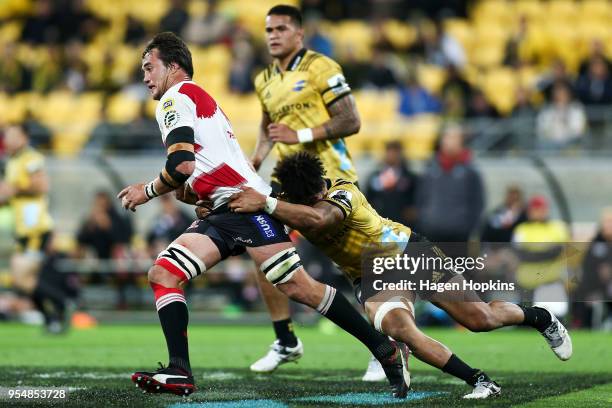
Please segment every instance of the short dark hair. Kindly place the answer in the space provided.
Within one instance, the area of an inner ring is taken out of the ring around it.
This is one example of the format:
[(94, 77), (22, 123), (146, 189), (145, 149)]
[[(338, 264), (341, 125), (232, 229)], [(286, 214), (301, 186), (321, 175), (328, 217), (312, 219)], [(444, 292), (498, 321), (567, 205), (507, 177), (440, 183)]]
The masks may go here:
[(277, 5), (268, 10), (267, 16), (274, 15), (289, 16), (292, 21), (300, 28), (303, 20), (301, 12), (298, 8), (288, 5)]
[(189, 77), (192, 78), (194, 72), (191, 53), (187, 46), (181, 38), (171, 32), (163, 32), (157, 34), (147, 45), (142, 55), (143, 58), (154, 49), (157, 49), (159, 57), (167, 68), (171, 63), (175, 63), (186, 72)]
[(321, 161), (318, 157), (308, 152), (298, 152), (281, 160), (276, 166), (273, 175), (277, 178), (281, 185), (281, 196), (293, 203), (310, 205), (314, 203), (314, 197), (323, 190), (325, 170)]

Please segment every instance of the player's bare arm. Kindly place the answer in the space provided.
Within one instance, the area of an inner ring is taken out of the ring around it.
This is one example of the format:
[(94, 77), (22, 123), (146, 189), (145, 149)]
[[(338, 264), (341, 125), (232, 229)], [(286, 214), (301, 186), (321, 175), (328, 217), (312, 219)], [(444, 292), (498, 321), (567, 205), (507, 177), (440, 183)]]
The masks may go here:
[[(312, 128), (312, 141), (328, 139), (333, 139), (345, 137), (355, 134), (360, 130), (361, 122), (353, 95), (347, 94), (328, 107), (330, 119), (319, 126)], [(301, 142), (298, 132), (284, 124), (278, 123), (273, 123), (268, 126), (268, 131), (269, 141), (289, 144), (296, 144)]]
[(271, 150), (274, 144), (274, 142), (270, 140), (268, 133), (268, 127), (272, 122), (270, 118), (268, 113), (264, 111), (262, 114), (262, 118), (258, 137), (254, 153), (251, 159), (251, 163), (256, 171), (260, 168), (261, 164), (265, 159)]
[(184, 188), (184, 184), (191, 175), (195, 169), (195, 162), (193, 129), (188, 127), (180, 127), (172, 131), (167, 137), (166, 142), (168, 146), (166, 163), (159, 175), (152, 181), (146, 184), (140, 183), (128, 186), (119, 193), (117, 197), (121, 199), (123, 208), (135, 211), (137, 206), (143, 204), (156, 197), (162, 195), (180, 188)]
[(241, 192), (233, 195), (230, 199), (229, 207), (232, 211), (239, 212), (254, 212), (263, 210), (272, 214), (276, 218), (292, 228), (312, 232), (327, 230), (329, 228), (343, 221), (344, 215), (340, 209), (333, 205), (325, 201), (321, 201), (312, 206), (293, 204), (278, 200), (276, 201), (276, 205), (272, 210), (269, 206), (268, 200), (276, 200), (258, 192), (255, 190), (247, 187)]

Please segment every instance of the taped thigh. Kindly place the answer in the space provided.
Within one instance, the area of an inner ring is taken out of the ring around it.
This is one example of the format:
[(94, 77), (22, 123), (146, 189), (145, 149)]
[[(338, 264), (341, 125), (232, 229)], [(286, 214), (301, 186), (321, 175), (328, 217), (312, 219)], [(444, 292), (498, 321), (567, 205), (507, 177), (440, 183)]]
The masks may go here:
[(177, 277), (182, 281), (192, 279), (206, 271), (206, 267), (203, 261), (184, 246), (176, 243), (171, 243), (166, 249), (160, 253), (154, 264), (164, 268)]
[(268, 281), (269, 281), (274, 285), (284, 283), (290, 280), (293, 275), (302, 264), (299, 256), (295, 248), (289, 248), (279, 252), (261, 264), (260, 269), (265, 275)]
[(377, 331), (382, 332), (382, 323), (386, 315), (391, 311), (395, 309), (402, 309), (406, 310), (414, 316), (414, 307), (411, 301), (409, 301), (406, 297), (400, 296), (395, 296), (386, 301), (380, 305), (375, 314), (374, 319), (374, 326)]

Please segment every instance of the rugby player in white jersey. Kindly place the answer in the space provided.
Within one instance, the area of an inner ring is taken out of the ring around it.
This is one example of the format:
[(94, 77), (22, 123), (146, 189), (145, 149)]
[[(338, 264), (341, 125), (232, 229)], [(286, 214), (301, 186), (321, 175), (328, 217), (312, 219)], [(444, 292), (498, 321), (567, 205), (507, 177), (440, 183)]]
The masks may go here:
[[(181, 39), (172, 33), (159, 33), (146, 47), (142, 56), (144, 80), (154, 100), (159, 100), (156, 116), (167, 152), (166, 165), (152, 182), (129, 185), (118, 194), (123, 207), (132, 211), (158, 196), (187, 186), (197, 195), (197, 199), (210, 201), (211, 213), (202, 220), (197, 220), (160, 254), (147, 275), (155, 296), (157, 311), (168, 348), (169, 364), (154, 371), (140, 371), (132, 374), (132, 380), (145, 391), (187, 395), (196, 390), (189, 360), (187, 334), (188, 312), (182, 287), (183, 282), (196, 277), (227, 257), (246, 252), (269, 281), (290, 298), (313, 308), (362, 342), (383, 365), (395, 397), (405, 398), (408, 392), (409, 374), (406, 367), (408, 351), (405, 345), (391, 341), (384, 335), (374, 330), (344, 296), (333, 288), (314, 280), (306, 273), (282, 223), (269, 215), (275, 208), (253, 213), (231, 213), (227, 204), (231, 195), (240, 191), (240, 187), (250, 187), (265, 195), (271, 194), (271, 188), (252, 169), (240, 148), (228, 119), (214, 99), (192, 81), (193, 69), (190, 51)], [(270, 207), (275, 206), (276, 200), (270, 200)]]

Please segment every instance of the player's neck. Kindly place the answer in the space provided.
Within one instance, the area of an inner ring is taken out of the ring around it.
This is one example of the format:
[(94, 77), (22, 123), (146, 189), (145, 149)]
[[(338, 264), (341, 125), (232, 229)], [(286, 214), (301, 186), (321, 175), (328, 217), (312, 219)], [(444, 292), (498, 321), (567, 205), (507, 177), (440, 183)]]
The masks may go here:
[(178, 73), (174, 75), (173, 75), (168, 78), (167, 88), (164, 93), (166, 92), (173, 87), (178, 84), (185, 81), (191, 81), (191, 78), (187, 75), (183, 73)]
[(303, 45), (301, 45), (298, 47), (286, 56), (281, 58), (277, 58), (278, 65), (281, 71), (282, 72), (283, 72), (287, 71), (288, 67), (291, 62), (299, 52), (303, 49)]

